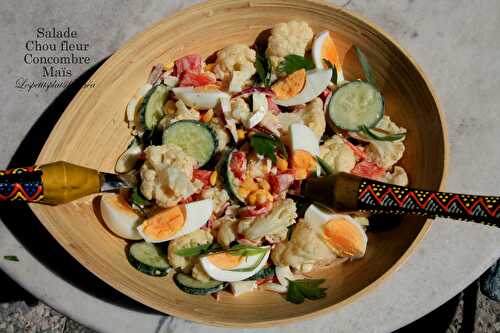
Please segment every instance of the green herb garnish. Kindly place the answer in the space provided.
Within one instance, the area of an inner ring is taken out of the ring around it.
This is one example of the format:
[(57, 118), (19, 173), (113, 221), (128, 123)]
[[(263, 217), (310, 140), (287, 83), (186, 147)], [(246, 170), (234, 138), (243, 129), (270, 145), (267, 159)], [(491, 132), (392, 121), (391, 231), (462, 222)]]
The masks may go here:
[(16, 262), (19, 262), (19, 260), (17, 256), (12, 255), (8, 255), (3, 257), (5, 258), (3, 259)]
[(234, 256), (252, 256), (264, 253), (265, 254), (269, 249), (270, 248), (254, 246), (238, 244), (233, 246), (226, 251), (225, 252)]
[(282, 141), (277, 138), (271, 136), (263, 133), (256, 133), (250, 138), (250, 143), (257, 153), (270, 159), (274, 163), (276, 163), (276, 157), (277, 151), (283, 157), (287, 160), (288, 156), (287, 151)]
[(320, 288), (319, 285), (323, 283), (326, 279), (303, 279), (299, 280), (289, 280), (288, 290), (286, 299), (291, 302), (295, 304), (299, 304), (303, 303), (306, 298), (311, 300), (315, 300), (323, 298), (326, 296), (326, 288)]
[(217, 243), (213, 243), (211, 244), (203, 244), (198, 246), (187, 248), (180, 249), (175, 252), (175, 254), (181, 256), (185, 257), (189, 257), (200, 256), (200, 255), (208, 253), (217, 251), (223, 248), (222, 247), (221, 245)]
[(324, 171), (325, 174), (330, 175), (334, 173), (334, 169), (324, 160), (318, 156), (316, 156), (316, 159), (318, 163), (321, 167), (322, 171)]
[(266, 250), (265, 252), (261, 253), (255, 264), (256, 265), (251, 266), (251, 267), (235, 269), (230, 270), (230, 271), (239, 272), (247, 272), (255, 270), (261, 263), (264, 258), (266, 253), (268, 249), (264, 249)]
[(256, 58), (255, 65), (259, 81), (259, 83), (262, 83), (265, 87), (269, 87), (271, 84), (271, 64), (269, 59), (266, 55), (264, 51), (263, 53), (262, 48), (256, 47)]
[(376, 86), (376, 82), (375, 77), (373, 73), (373, 71), (365, 55), (358, 46), (354, 46), (358, 60), (359, 60), (364, 72), (366, 79), (367, 82), (372, 84), (372, 85)]
[(323, 59), (324, 63), (330, 68), (332, 69), (332, 75), (331, 82), (337, 85), (338, 85), (338, 77), (337, 70), (336, 66), (332, 64), (329, 60), (325, 59)]
[(373, 133), (375, 132), (364, 125), (361, 128), (361, 130), (365, 135), (374, 140), (381, 141), (396, 141), (402, 139), (406, 136), (406, 132), (397, 133), (393, 134), (389, 134), (384, 136), (380, 136), (380, 135)]
[(138, 186), (137, 186), (132, 189), (132, 193), (130, 199), (132, 204), (140, 208), (143, 208), (147, 206), (149, 206), (153, 203), (151, 201), (144, 197), (140, 191)]
[(284, 60), (278, 65), (278, 72), (286, 74), (290, 74), (294, 72), (303, 68), (307, 70), (314, 69), (315, 65), (311, 60), (305, 58), (305, 57), (293, 54), (288, 54), (290, 55), (285, 56)]

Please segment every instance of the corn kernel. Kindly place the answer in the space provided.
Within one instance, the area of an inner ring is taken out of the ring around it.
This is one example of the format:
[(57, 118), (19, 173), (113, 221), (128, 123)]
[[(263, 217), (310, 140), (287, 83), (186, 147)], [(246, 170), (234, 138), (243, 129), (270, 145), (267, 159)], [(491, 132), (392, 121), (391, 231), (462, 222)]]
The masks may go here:
[(210, 181), (210, 185), (214, 186), (216, 183), (218, 174), (217, 171), (213, 171), (211, 175), (209, 181)]
[(277, 161), (276, 163), (278, 170), (282, 171), (286, 171), (288, 168), (288, 161), (279, 157), (277, 157)]
[(263, 205), (267, 200), (267, 192), (262, 190), (259, 190), (255, 192), (256, 194), (256, 200), (258, 204)]
[(172, 100), (168, 100), (164, 105), (164, 114), (168, 114), (172, 115), (176, 113), (176, 109), (175, 102)]
[(268, 192), (267, 195), (267, 199), (269, 202), (273, 202), (274, 200), (274, 198), (272, 194)]
[(204, 115), (203, 114), (202, 121), (206, 123), (207, 122), (208, 122), (213, 118), (214, 114), (214, 113), (213, 109), (209, 109)]
[(249, 194), (247, 198), (249, 205), (255, 205), (257, 201), (257, 196), (255, 192), (253, 192)]
[(303, 168), (298, 168), (294, 170), (295, 179), (298, 180), (302, 180), (307, 178), (307, 170)]
[(256, 184), (252, 178), (247, 178), (241, 183), (240, 187), (245, 188), (251, 191), (254, 191), (258, 189), (258, 185)]
[(241, 197), (245, 198), (249, 195), (251, 191), (245, 188), (241, 188), (241, 186), (238, 191)]
[(260, 185), (261, 188), (267, 191), (269, 191), (271, 188), (269, 183), (268, 183), (265, 179), (261, 181), (259, 185)]
[(164, 64), (164, 70), (169, 70), (173, 68), (174, 66), (174, 62), (169, 62), (171, 63)]
[(241, 129), (238, 129), (237, 132), (237, 136), (239, 141), (244, 139), (245, 137), (245, 131)]
[(208, 71), (213, 72), (214, 66), (215, 68), (215, 63), (208, 63), (210, 64), (206, 64), (205, 67), (205, 71)]

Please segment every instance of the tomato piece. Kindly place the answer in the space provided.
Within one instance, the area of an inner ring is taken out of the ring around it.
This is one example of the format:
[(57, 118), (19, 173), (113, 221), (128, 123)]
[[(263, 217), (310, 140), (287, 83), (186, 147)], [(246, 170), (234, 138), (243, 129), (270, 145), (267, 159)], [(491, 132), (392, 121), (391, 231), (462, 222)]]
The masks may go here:
[(237, 177), (237, 178), (242, 179), (246, 171), (246, 152), (236, 151), (231, 154), (230, 167), (231, 172)]
[(186, 71), (191, 71), (195, 73), (201, 73), (202, 67), (202, 60), (201, 55), (197, 54), (191, 54), (178, 59), (175, 62), (175, 70), (173, 75), (177, 75), (179, 77)]
[(193, 179), (196, 179), (202, 182), (203, 184), (203, 188), (211, 186), (210, 185), (210, 178), (213, 172), (213, 171), (197, 169), (195, 170), (193, 170)]
[(204, 86), (209, 84), (213, 84), (217, 81), (212, 77), (208, 75), (196, 73), (192, 71), (188, 70), (188, 71), (183, 72), (180, 76), (179, 86), (182, 87), (190, 86), (197, 87)]
[(241, 209), (240, 210), (238, 214), (241, 217), (254, 217), (263, 215), (267, 214), (271, 210), (273, 206), (271, 202), (267, 202), (262, 206), (247, 206)]
[(375, 162), (364, 159), (356, 164), (351, 173), (358, 176), (372, 179), (376, 180), (385, 173), (385, 169), (377, 165)]
[(293, 173), (283, 173), (281, 174), (273, 175), (269, 175), (268, 180), (269, 183), (273, 192), (274, 193), (278, 194), (284, 191), (288, 190), (288, 189), (292, 184), (294, 182), (295, 178)]

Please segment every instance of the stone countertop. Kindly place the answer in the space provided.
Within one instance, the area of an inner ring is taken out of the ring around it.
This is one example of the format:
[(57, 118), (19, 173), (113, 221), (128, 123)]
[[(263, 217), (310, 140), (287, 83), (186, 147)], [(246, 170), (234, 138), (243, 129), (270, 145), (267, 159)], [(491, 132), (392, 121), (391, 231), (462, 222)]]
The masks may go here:
[[(92, 287), (50, 262), (41, 260), (29, 246), (29, 237), (14, 236), (4, 224), (0, 224), (0, 256), (16, 255), (21, 261), (13, 262), (0, 259), (0, 268), (34, 295), (64, 314), (98, 331), (105, 332), (264, 332), (281, 332), (288, 329), (346, 332), (389, 331), (402, 326), (429, 312), (456, 294), (474, 280), (500, 256), (500, 231), (483, 226), (437, 219), (417, 250), (400, 269), (374, 291), (356, 302), (327, 315), (292, 325), (265, 329), (219, 329), (149, 312), (109, 290), (82, 268), (80, 274), (87, 277)], [(332, 1), (363, 15), (377, 24), (393, 36), (407, 49), (429, 78), (442, 104), (449, 130), (450, 154), (449, 175), (446, 188), (450, 191), (499, 194), (500, 178), (491, 175), (500, 165), (499, 143), (500, 102), (500, 40), (497, 35), (500, 30), (500, 3), (494, 0), (477, 2), (450, 0), (434, 2), (419, 0), (398, 1), (382, 0)], [(152, 23), (196, 1), (149, 1), (147, 6), (131, 1), (63, 1), (49, 0), (41, 2), (20, 0), (1, 3), (0, 17), (4, 27), (0, 33), (0, 72), (2, 79), (0, 94), (3, 106), (0, 116), (0, 167), (6, 167), (32, 125), (53, 102), (67, 102), (60, 95), (63, 89), (35, 90), (29, 92), (15, 88), (16, 81), (21, 77), (34, 80), (40, 77), (40, 66), (24, 64), (25, 42), (34, 37), (36, 27), (70, 27), (79, 33), (81, 42), (90, 42), (88, 54), (92, 63), (70, 67), (72, 78), (76, 78), (112, 53), (134, 34), (143, 30)], [(50, 237), (45, 236), (56, 251), (61, 251)], [(36, 159), (24, 150), (24, 160)], [(20, 216), (19, 224), (28, 216)]]

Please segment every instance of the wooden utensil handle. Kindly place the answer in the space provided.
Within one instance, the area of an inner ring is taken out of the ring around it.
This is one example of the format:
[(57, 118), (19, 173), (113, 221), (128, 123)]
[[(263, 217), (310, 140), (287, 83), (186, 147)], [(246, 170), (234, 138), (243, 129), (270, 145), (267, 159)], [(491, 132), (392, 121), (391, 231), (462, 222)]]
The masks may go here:
[(42, 171), (40, 167), (36, 166), (32, 166), (30, 167), (17, 168), (0, 171), (0, 201), (15, 201), (36, 202), (41, 201), (44, 197), (44, 191), (42, 181)]
[(367, 179), (362, 179), (359, 185), (358, 192), (358, 209), (367, 210), (373, 213), (408, 214), (408, 213), (433, 217), (437, 216), (476, 222), (483, 224), (500, 227), (500, 197), (494, 196), (487, 196), (460, 194), (419, 190), (380, 182)]

